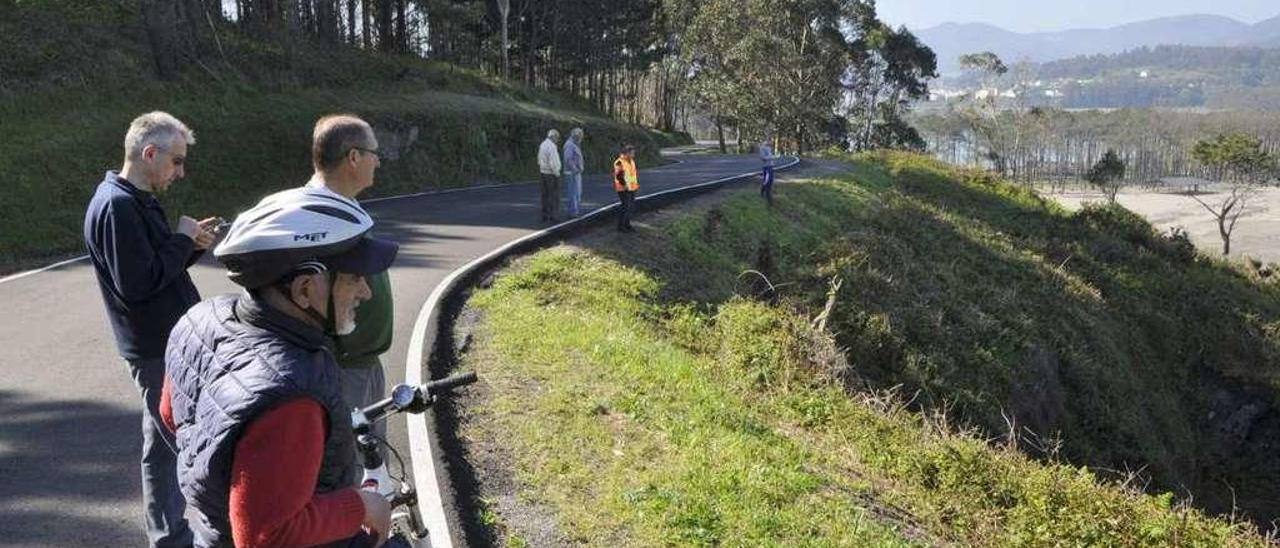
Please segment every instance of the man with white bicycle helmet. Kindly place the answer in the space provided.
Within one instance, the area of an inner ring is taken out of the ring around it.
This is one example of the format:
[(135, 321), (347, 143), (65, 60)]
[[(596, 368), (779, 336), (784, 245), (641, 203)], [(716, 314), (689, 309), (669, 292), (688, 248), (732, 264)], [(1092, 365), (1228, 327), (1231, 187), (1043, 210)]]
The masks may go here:
[(355, 202), (321, 190), (303, 187), (272, 194), (238, 217), (213, 255), (226, 266), (231, 280), (247, 289), (243, 294), (214, 297), (193, 307), (174, 326), (166, 354), (167, 378), (161, 412), (177, 436), (179, 483), (190, 507), (198, 511), (196, 546), (376, 545), (386, 540), (391, 510), (385, 498), (351, 487), (345, 476), (355, 458), (349, 411), (343, 403), (339, 373), (331, 347), (334, 336), (354, 330), (355, 308), (371, 294), (363, 277), (387, 270), (398, 250), (396, 243), (371, 237), (372, 218)]

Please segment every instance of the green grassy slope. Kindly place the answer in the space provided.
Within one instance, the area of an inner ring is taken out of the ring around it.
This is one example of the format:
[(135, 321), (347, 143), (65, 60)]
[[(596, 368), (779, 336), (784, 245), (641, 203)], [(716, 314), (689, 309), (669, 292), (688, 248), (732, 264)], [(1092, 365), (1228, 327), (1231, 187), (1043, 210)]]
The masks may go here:
[(33, 8), (26, 4), (0, 14), (0, 108), (4, 137), (0, 142), (0, 168), (8, 183), (0, 188), (0, 272), (41, 257), (78, 252), (83, 208), (104, 171), (120, 167), (123, 136), (132, 117), (150, 110), (168, 110), (195, 129), (198, 143), (191, 151), (187, 176), (163, 200), (170, 214), (230, 216), (270, 191), (300, 184), (310, 175), (309, 142), (313, 121), (327, 113), (354, 112), (371, 121), (389, 157), (368, 197), (536, 177), (536, 150), (547, 129), (580, 126), (586, 129), (585, 153), (593, 169), (605, 169), (620, 141), (633, 141), (641, 146), (643, 161), (656, 162), (659, 147), (675, 143), (676, 137), (611, 121), (576, 99), (509, 86), (452, 66), (409, 58), (377, 56), (330, 46), (286, 52), (223, 28), (220, 35), (226, 56), (188, 64), (178, 81), (162, 82), (151, 77), (150, 54), (134, 16), (116, 5), (90, 2), (71, 17), (58, 10)]
[[(743, 224), (728, 253), (709, 246), (705, 238), (686, 236), (687, 257), (711, 257), (726, 264), (715, 278), (727, 289), (740, 269), (759, 263), (762, 250), (770, 250), (770, 275), (799, 285), (792, 291), (810, 307), (822, 304), (828, 279), (839, 276), (846, 285), (829, 320), (859, 379), (877, 387), (900, 386), (924, 406), (951, 406), (951, 415), (992, 435), (1008, 430), (1008, 420), (1039, 438), (1062, 437), (1062, 453), (1072, 461), (1117, 470), (1140, 470), (1159, 488), (1193, 493), (1199, 505), (1226, 513), (1234, 502), (1256, 518), (1267, 521), (1280, 512), (1275, 493), (1280, 465), (1269, 442), (1280, 432), (1274, 410), (1280, 358), (1280, 288), (1251, 280), (1230, 266), (1196, 255), (1188, 241), (1160, 236), (1141, 218), (1121, 208), (1090, 208), (1070, 216), (1026, 190), (995, 181), (986, 173), (956, 170), (914, 156), (885, 155), (857, 163), (855, 180), (863, 187), (878, 189), (866, 213), (850, 217), (842, 228), (818, 219), (839, 218), (814, 207), (800, 211), (791, 223), (765, 219)], [(1053, 440), (1033, 439), (1026, 446), (1043, 446)], [(788, 241), (796, 235), (811, 234), (806, 241)], [(774, 228), (755, 232), (760, 223)]]
[[(957, 542), (966, 545), (1261, 545), (1251, 526), (1227, 524), (1174, 504), (1175, 494), (1141, 495), (1132, 490), (1192, 492), (1195, 506), (1228, 512), (1232, 485), (1240, 507), (1261, 522), (1274, 517), (1274, 387), (1278, 292), (1224, 265), (1195, 255), (1188, 242), (1158, 236), (1147, 223), (1120, 209), (1090, 209), (1072, 216), (1020, 189), (912, 155), (861, 156), (844, 178), (784, 184), (772, 212), (748, 192), (689, 215), (658, 221), (636, 238), (591, 238), (537, 255), (472, 299), (485, 318), (466, 363), (491, 385), (464, 434), (476, 440), (498, 440), (511, 453), (520, 496), (551, 508), (565, 536), (595, 542), (781, 545)], [(522, 530), (499, 515), (490, 518), (507, 539), (521, 540)], [(842, 280), (825, 320), (820, 322), (832, 279)], [(1126, 468), (1141, 471), (1125, 488), (1114, 483)], [(747, 270), (760, 271), (777, 289), (769, 289)]]

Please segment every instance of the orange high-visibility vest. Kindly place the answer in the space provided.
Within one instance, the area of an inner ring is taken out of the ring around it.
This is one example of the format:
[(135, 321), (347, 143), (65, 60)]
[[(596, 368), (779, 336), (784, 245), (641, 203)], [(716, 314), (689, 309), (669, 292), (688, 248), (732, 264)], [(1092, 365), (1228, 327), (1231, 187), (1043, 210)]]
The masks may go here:
[(625, 190), (632, 191), (639, 191), (638, 173), (634, 161), (621, 156), (614, 161), (614, 188), (616, 192), (621, 192)]

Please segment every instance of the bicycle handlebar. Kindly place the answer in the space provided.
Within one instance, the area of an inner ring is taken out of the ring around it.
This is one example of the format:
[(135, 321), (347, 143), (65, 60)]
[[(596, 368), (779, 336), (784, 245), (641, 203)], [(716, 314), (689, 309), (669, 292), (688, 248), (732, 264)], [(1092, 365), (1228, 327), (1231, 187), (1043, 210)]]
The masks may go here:
[[(393, 388), (393, 395), (360, 410), (368, 422), (372, 423), (399, 412), (421, 413), (428, 407), (436, 397), (450, 391), (456, 387), (477, 382), (477, 375), (473, 372), (467, 372), (416, 386), (400, 385)], [(411, 395), (406, 393), (412, 391)]]
[(474, 372), (467, 372), (424, 384), (421, 388), (430, 396), (434, 396), (449, 391), (457, 387), (476, 382), (478, 378)]
[[(416, 510), (417, 498), (414, 488), (401, 477), (390, 476), (377, 446), (387, 442), (372, 433), (372, 424), (391, 415), (403, 412), (422, 413), (432, 404), (437, 397), (457, 387), (476, 382), (477, 374), (469, 372), (415, 386), (400, 384), (392, 389), (391, 396), (366, 407), (354, 409), (352, 413), (352, 425), (365, 473), (361, 487), (388, 497), (392, 509), (407, 505), (410, 533), (417, 539), (425, 538), (428, 532)], [(403, 475), (404, 464), (401, 459), (400, 468)], [(399, 461), (399, 454), (391, 448)]]

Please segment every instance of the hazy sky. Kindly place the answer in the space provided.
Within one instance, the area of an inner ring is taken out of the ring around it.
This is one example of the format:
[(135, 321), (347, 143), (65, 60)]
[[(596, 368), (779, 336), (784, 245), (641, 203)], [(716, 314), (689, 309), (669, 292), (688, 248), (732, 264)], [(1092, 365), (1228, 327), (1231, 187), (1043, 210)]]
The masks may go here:
[(918, 30), (946, 22), (985, 22), (1018, 32), (1024, 32), (1107, 27), (1157, 17), (1203, 13), (1229, 16), (1249, 24), (1280, 15), (1280, 3), (1275, 0), (1072, 0), (1064, 2), (1054, 2), (1031, 0), (877, 0), (877, 10), (883, 20), (894, 26), (904, 25)]

